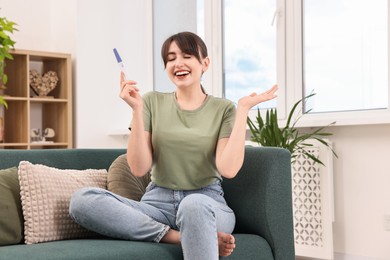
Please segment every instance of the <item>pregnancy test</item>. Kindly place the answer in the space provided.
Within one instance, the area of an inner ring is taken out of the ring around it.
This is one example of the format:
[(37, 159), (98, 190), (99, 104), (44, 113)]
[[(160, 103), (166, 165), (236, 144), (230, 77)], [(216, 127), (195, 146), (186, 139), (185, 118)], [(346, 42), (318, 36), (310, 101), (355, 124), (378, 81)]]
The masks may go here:
[(123, 62), (116, 48), (114, 48), (113, 51), (114, 53), (119, 66), (120, 66), (121, 71), (124, 73), (125, 79), (127, 79), (125, 72), (125, 67)]

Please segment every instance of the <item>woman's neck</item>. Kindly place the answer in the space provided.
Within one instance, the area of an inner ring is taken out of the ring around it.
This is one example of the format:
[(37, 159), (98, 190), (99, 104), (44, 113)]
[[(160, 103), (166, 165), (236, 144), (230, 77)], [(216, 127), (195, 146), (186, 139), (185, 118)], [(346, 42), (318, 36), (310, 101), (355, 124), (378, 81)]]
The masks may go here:
[(198, 108), (203, 104), (206, 99), (207, 95), (202, 91), (200, 87), (196, 90), (184, 89), (177, 89), (175, 95), (177, 102), (182, 110), (194, 110)]

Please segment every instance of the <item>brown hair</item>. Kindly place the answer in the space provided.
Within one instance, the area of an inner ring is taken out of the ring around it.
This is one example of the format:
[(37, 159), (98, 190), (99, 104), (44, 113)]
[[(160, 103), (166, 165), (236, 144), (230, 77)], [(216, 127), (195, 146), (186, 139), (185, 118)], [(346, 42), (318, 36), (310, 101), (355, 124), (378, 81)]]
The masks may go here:
[(206, 58), (208, 56), (207, 52), (207, 48), (203, 40), (197, 35), (191, 32), (181, 32), (171, 36), (167, 39), (165, 41), (162, 46), (161, 53), (164, 64), (164, 69), (168, 61), (168, 54), (171, 43), (175, 42), (180, 50), (184, 53), (195, 56), (200, 63), (202, 58)]

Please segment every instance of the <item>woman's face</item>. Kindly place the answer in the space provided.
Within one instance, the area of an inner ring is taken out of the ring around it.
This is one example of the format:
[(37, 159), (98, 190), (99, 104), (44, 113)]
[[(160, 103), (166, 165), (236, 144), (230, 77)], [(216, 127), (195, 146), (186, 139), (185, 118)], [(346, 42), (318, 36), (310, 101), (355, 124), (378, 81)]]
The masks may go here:
[(209, 63), (209, 59), (201, 57), (201, 62), (194, 56), (189, 54), (183, 53), (177, 45), (176, 42), (172, 42), (169, 49), (167, 60), (166, 69), (168, 76), (173, 83), (179, 88), (184, 87), (200, 87), (200, 83), (201, 75), (207, 70)]

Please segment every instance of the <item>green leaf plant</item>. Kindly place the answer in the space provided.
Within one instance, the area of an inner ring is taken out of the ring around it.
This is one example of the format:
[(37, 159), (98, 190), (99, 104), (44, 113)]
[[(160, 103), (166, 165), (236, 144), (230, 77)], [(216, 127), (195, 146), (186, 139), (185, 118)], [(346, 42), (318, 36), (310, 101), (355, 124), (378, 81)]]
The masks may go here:
[[(0, 90), (6, 89), (5, 88), (6, 83), (7, 85), (8, 78), (6, 74), (4, 72), (5, 63), (5, 59), (7, 59), (12, 60), (13, 58), (9, 51), (10, 49), (14, 48), (15, 41), (12, 40), (9, 34), (11, 34), (15, 31), (17, 31), (18, 30), (14, 27), (17, 25), (15, 22), (11, 21), (4, 17), (0, 17)], [(7, 108), (7, 103), (3, 96), (0, 95), (0, 106), (3, 105)]]
[(290, 151), (292, 158), (292, 163), (294, 162), (298, 154), (301, 153), (311, 159), (315, 162), (324, 165), (324, 163), (318, 158), (309, 152), (305, 149), (314, 145), (306, 141), (312, 138), (323, 144), (331, 150), (337, 159), (337, 155), (331, 146), (331, 145), (325, 138), (333, 133), (323, 132), (325, 128), (335, 124), (337, 122), (333, 122), (326, 126), (317, 129), (310, 133), (299, 133), (299, 132), (296, 126), (302, 115), (298, 116), (293, 122), (292, 119), (298, 106), (302, 103), (302, 106), (311, 97), (315, 95), (315, 93), (311, 93), (294, 104), (288, 116), (286, 124), (283, 128), (279, 127), (278, 122), (277, 110), (275, 108), (266, 110), (265, 120), (261, 117), (260, 109), (258, 109), (255, 123), (248, 117), (247, 121), (251, 134), (251, 141), (256, 142), (262, 146), (281, 147)]

